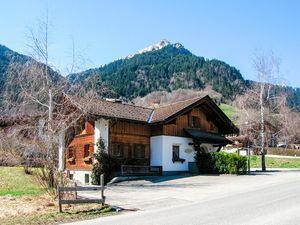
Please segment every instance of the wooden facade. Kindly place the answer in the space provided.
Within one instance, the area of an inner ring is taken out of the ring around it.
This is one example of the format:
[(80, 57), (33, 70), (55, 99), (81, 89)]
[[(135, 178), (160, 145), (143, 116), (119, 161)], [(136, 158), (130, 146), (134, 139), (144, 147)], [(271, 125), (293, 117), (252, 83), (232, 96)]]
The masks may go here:
[(88, 171), (92, 169), (93, 158), (94, 148), (94, 126), (93, 122), (91, 122), (87, 121), (86, 123), (85, 121), (85, 126), (81, 133), (75, 136), (68, 146), (66, 152), (66, 169), (69, 170), (86, 170)]
[(118, 121), (111, 124), (109, 131), (109, 154), (121, 160), (125, 163), (129, 163), (131, 162), (135, 164), (142, 165), (150, 165), (150, 125), (148, 124)]
[(185, 134), (184, 128), (196, 128), (201, 130), (204, 131), (216, 133), (218, 132), (218, 128), (217, 127), (213, 122), (208, 120), (205, 113), (204, 112), (200, 107), (196, 107), (198, 108), (195, 108), (183, 115), (179, 116), (168, 123), (164, 124), (156, 125), (151, 126), (151, 135), (155, 136), (159, 135), (178, 136), (186, 137), (186, 132)]

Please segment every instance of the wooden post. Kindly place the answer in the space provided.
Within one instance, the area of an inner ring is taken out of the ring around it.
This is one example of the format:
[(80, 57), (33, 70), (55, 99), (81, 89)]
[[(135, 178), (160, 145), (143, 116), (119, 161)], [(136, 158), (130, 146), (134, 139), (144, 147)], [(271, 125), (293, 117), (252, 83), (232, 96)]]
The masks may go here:
[(75, 199), (77, 199), (77, 192), (76, 188), (77, 186), (77, 182), (75, 182)]
[(60, 214), (62, 211), (61, 196), (60, 187), (59, 186), (57, 192), (58, 190), (58, 197), (59, 209)]
[(102, 204), (103, 207), (105, 201), (104, 192), (104, 176), (102, 173), (100, 176), (100, 184), (102, 188), (101, 191), (101, 198), (103, 203)]

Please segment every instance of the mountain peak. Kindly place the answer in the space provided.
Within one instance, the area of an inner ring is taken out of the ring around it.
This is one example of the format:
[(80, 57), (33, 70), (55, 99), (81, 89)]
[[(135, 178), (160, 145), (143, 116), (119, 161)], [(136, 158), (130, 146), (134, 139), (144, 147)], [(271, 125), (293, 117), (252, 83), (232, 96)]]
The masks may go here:
[(162, 40), (143, 49), (139, 51), (135, 54), (134, 55), (130, 55), (124, 58), (131, 58), (136, 55), (141, 54), (148, 52), (159, 50), (167, 46), (170, 46), (171, 45), (176, 48), (183, 48), (183, 45), (179, 43), (177, 43), (171, 44), (171, 42), (165, 39), (162, 39)]
[(164, 39), (162, 40), (157, 43), (151, 45), (139, 51), (137, 54), (142, 54), (146, 52), (158, 50), (163, 48), (171, 44), (168, 40)]

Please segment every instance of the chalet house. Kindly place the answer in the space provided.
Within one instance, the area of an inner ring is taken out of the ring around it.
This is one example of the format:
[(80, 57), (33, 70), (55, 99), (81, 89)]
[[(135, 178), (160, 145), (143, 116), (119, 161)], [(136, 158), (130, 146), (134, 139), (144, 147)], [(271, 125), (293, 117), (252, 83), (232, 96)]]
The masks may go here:
[[(100, 137), (104, 141), (108, 154), (120, 160), (120, 162), (130, 168), (146, 168), (151, 172), (151, 168), (160, 168), (163, 174), (172, 174), (182, 172), (188, 172), (193, 164), (195, 151), (203, 150), (207, 152), (220, 150), (221, 147), (231, 142), (223, 135), (238, 134), (238, 129), (208, 95), (202, 98), (195, 98), (175, 103), (154, 109), (103, 100), (98, 100), (93, 103), (93, 107), (86, 109), (88, 115), (83, 128), (67, 143), (66, 154), (66, 170), (70, 177), (83, 183), (91, 183), (90, 177), (92, 166), (94, 161), (93, 154), (96, 150), (96, 144)], [(80, 100), (76, 104), (81, 105)]]

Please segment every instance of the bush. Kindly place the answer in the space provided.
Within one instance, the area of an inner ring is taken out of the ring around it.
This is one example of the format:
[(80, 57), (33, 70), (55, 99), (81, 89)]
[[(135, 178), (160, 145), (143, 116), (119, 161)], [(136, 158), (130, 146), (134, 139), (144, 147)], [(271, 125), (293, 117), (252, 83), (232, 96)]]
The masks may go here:
[(204, 153), (200, 151), (198, 151), (195, 157), (196, 163), (198, 167), (199, 171), (199, 173), (220, 174), (246, 174), (247, 170), (247, 158), (244, 156), (240, 156), (233, 154), (220, 152)]
[(100, 185), (100, 175), (104, 173), (104, 180), (105, 184), (110, 181), (113, 177), (113, 173), (116, 169), (116, 163), (114, 158), (110, 156), (109, 155), (106, 150), (104, 142), (102, 138), (100, 138), (97, 142), (96, 147), (97, 145), (97, 150), (94, 154), (94, 159), (97, 161), (93, 165), (91, 177), (92, 177), (92, 184), (96, 185)]

